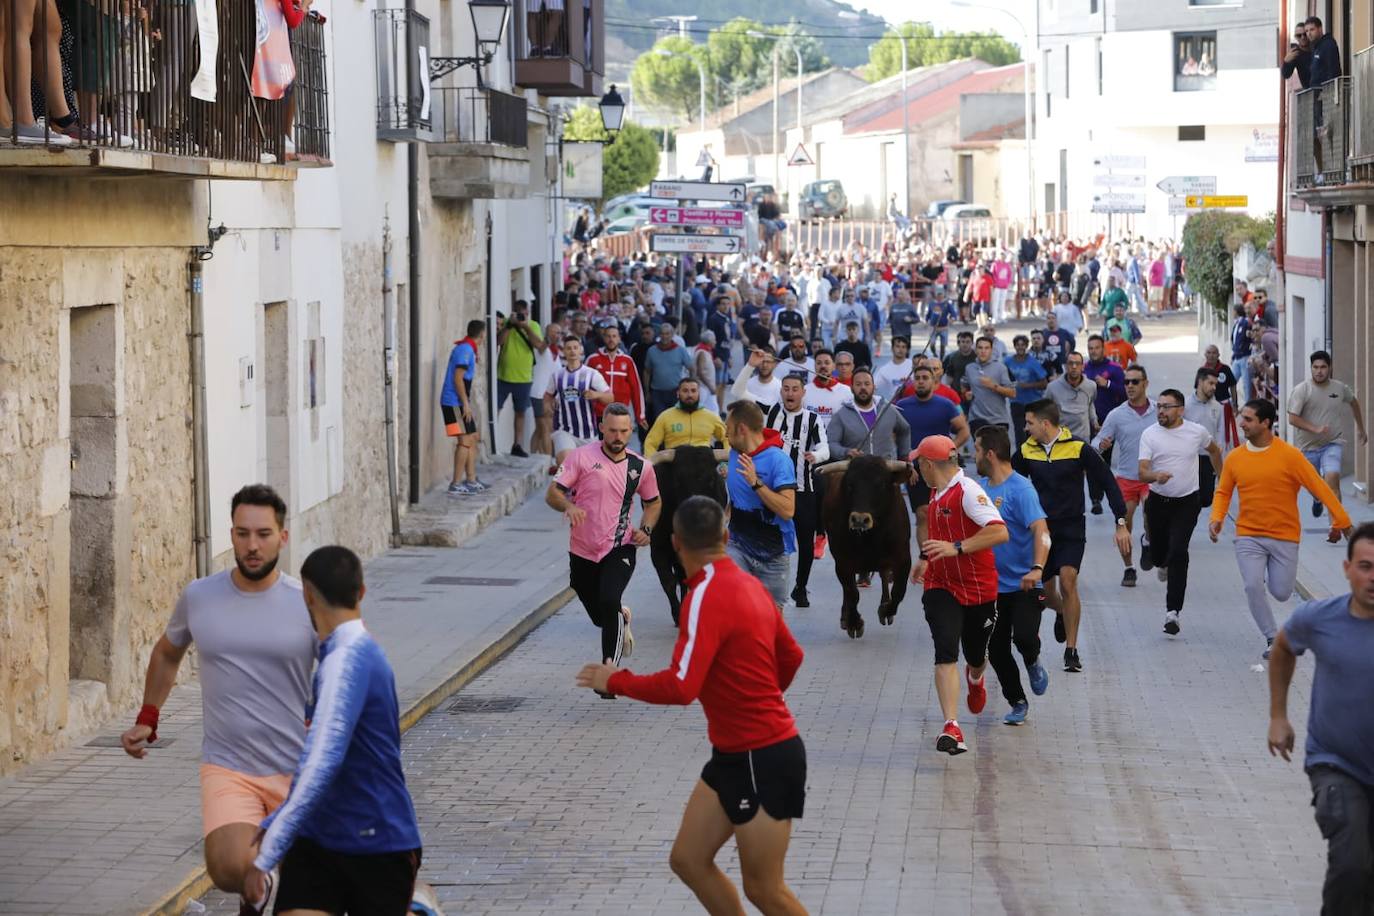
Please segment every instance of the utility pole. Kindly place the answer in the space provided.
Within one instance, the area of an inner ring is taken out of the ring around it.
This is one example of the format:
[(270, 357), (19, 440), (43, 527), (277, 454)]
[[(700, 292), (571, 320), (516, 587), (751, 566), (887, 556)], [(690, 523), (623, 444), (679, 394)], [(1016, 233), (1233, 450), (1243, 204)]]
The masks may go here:
[(696, 21), (698, 17), (694, 15), (688, 16), (673, 16), (662, 16), (651, 19), (652, 22), (676, 22), (677, 24), (679, 37), (688, 38), (688, 34), (687, 23)]

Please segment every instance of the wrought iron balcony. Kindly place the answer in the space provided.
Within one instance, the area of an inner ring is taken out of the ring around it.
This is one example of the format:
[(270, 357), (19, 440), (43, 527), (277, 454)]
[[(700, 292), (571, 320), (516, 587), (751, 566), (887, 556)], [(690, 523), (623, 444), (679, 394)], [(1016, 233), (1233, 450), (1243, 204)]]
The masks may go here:
[[(470, 87), (433, 87), (432, 92), (432, 121), (433, 141), (428, 145), (431, 193), (434, 197), (456, 199), (506, 199), (527, 197), (534, 173), (528, 142), (528, 106), (524, 97), (489, 89)], [(536, 150), (542, 164), (544, 152)]]
[(1296, 186), (1299, 190), (1346, 184), (1348, 178), (1347, 158), (1349, 143), (1350, 78), (1342, 77), (1297, 93), (1294, 108), (1295, 153), (1294, 176)]
[(598, 97), (602, 94), (601, 79), (604, 72), (604, 25), (603, 0), (562, 0), (554, 4), (543, 0), (515, 0), (513, 31), (516, 53), (514, 83), (550, 96)]

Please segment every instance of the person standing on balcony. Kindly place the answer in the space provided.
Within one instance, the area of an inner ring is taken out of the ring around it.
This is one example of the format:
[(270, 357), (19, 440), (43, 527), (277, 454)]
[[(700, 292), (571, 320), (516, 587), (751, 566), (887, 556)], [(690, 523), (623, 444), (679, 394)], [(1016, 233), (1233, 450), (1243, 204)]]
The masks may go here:
[(1334, 38), (1324, 33), (1322, 20), (1316, 16), (1311, 16), (1306, 21), (1306, 35), (1311, 48), (1309, 66), (1309, 86), (1318, 87), (1342, 76), (1340, 50)]
[(1286, 81), (1296, 72), (1301, 88), (1306, 90), (1311, 84), (1311, 46), (1307, 34), (1307, 22), (1298, 24), (1295, 35), (1281, 64), (1281, 76)]

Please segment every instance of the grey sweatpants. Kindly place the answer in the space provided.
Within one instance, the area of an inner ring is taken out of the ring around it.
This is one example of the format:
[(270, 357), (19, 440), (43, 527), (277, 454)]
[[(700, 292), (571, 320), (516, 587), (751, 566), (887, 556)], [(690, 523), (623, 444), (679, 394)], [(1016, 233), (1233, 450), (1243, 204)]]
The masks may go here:
[(1299, 543), (1264, 537), (1238, 536), (1233, 544), (1250, 612), (1256, 624), (1266, 639), (1273, 639), (1277, 633), (1275, 618), (1266, 593), (1281, 602), (1289, 599), (1293, 593), (1297, 572)]

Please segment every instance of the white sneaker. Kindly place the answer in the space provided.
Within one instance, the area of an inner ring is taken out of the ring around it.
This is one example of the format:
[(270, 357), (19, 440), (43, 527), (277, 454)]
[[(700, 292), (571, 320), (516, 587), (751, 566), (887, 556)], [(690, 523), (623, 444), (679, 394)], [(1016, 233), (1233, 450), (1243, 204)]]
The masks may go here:
[(1166, 611), (1165, 621), (1163, 629), (1165, 633), (1172, 636), (1176, 635), (1180, 632), (1179, 617), (1179, 612), (1174, 610)]
[(295, 156), (297, 152), (296, 145), (289, 135), (284, 137), (284, 149), (285, 155), (289, 158)]
[(1160, 582), (1168, 582), (1168, 571), (1167, 567), (1157, 567), (1156, 569), (1157, 577)]
[(54, 128), (45, 132), (45, 119), (39, 118), (34, 125), (17, 125), (17, 142), (22, 145), (45, 145), (57, 147), (66, 147), (74, 144), (74, 140), (70, 137)]
[(631, 656), (634, 648), (634, 638), (630, 629), (631, 610), (626, 606), (622, 605), (621, 610), (621, 614), (623, 621), (621, 637), (621, 648), (620, 657), (623, 659)]

